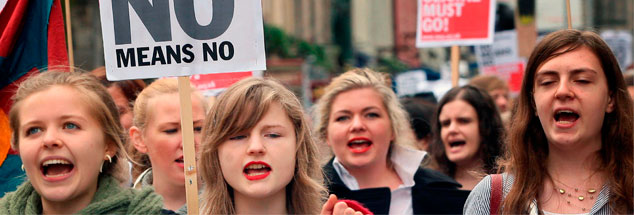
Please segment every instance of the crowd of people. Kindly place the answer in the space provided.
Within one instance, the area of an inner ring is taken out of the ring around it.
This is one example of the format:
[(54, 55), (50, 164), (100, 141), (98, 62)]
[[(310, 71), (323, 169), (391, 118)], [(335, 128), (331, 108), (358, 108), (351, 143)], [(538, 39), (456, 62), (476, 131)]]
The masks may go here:
[[(493, 76), (475, 77), (468, 85), (452, 88), (436, 103), (415, 98), (398, 99), (386, 75), (367, 69), (351, 69), (333, 79), (311, 111), (306, 112), (297, 97), (280, 83), (269, 78), (247, 78), (235, 83), (211, 102), (192, 88), (192, 111), (197, 165), (200, 182), (200, 211), (204, 214), (387, 214), (587, 214), (634, 213), (633, 140), (634, 109), (628, 87), (631, 77), (624, 77), (614, 55), (603, 40), (592, 31), (561, 30), (544, 37), (529, 57), (519, 97), (511, 98), (505, 82)], [(102, 68), (89, 73), (49, 70), (28, 79), (19, 86), (9, 115), (13, 149), (19, 152), (27, 177), (23, 184), (0, 199), (0, 214), (187, 214), (182, 135), (177, 80), (168, 78), (157, 80), (146, 86), (144, 81), (110, 82), (104, 79)], [(320, 143), (327, 145), (332, 155), (325, 163), (319, 148)]]

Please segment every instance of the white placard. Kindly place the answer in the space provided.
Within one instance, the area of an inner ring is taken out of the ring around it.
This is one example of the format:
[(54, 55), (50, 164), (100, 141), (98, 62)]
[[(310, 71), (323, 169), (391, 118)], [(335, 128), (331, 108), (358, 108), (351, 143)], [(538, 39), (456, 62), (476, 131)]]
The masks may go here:
[(100, 7), (107, 78), (111, 80), (154, 78), (170, 76), (186, 76), (196, 74), (262, 70), (266, 69), (263, 33), (262, 13), (260, 0), (239, 1), (231, 0), (112, 0), (99, 0)]
[(621, 30), (606, 30), (601, 33), (601, 36), (605, 41), (613, 52), (619, 63), (622, 71), (629, 67), (632, 63), (632, 35), (629, 31)]
[(482, 67), (486, 67), (505, 64), (514, 63), (520, 61), (517, 40), (517, 32), (514, 30), (508, 30), (495, 33), (494, 37), (494, 41), (492, 45), (485, 45), (475, 46), (475, 51), (478, 63)]

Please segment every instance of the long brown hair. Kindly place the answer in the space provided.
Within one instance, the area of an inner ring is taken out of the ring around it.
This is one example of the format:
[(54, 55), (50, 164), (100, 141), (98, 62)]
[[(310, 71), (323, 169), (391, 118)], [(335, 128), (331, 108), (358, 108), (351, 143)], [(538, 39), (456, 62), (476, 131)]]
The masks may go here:
[(539, 191), (545, 180), (549, 177), (545, 161), (549, 153), (546, 136), (537, 116), (533, 95), (535, 74), (539, 66), (550, 59), (582, 47), (587, 47), (598, 57), (607, 80), (609, 95), (614, 102), (614, 111), (605, 114), (601, 132), (602, 147), (599, 151), (600, 168), (608, 172), (607, 183), (610, 188), (609, 204), (613, 213), (624, 214), (634, 212), (633, 181), (633, 120), (634, 110), (630, 99), (617, 61), (607, 45), (598, 35), (592, 32), (575, 30), (560, 30), (545, 37), (535, 48), (530, 56), (524, 76), (521, 90), (513, 111), (508, 140), (508, 149), (506, 158), (502, 165), (503, 170), (515, 176), (515, 180), (510, 191), (503, 202), (502, 212), (506, 214), (527, 213), (531, 202), (539, 196)]
[(276, 102), (280, 104), (293, 124), (296, 136), (297, 148), (294, 175), (291, 181), (286, 187), (286, 207), (288, 212), (294, 214), (318, 214), (321, 208), (322, 201), (325, 197), (325, 189), (322, 184), (323, 176), (318, 161), (318, 155), (316, 146), (303, 110), (301, 104), (294, 94), (277, 82), (268, 79), (248, 78), (234, 84), (216, 100), (205, 120), (203, 131), (203, 137), (200, 148), (200, 158), (198, 164), (202, 180), (205, 185), (202, 195), (202, 214), (236, 214), (233, 202), (233, 191), (224, 178), (220, 169), (220, 164), (218, 152), (218, 147), (231, 136), (249, 129), (253, 128), (264, 115), (272, 103)]

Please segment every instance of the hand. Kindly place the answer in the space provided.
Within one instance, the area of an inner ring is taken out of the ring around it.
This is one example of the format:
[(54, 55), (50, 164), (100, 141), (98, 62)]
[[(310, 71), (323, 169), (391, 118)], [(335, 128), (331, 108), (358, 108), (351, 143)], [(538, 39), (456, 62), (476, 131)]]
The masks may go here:
[(356, 211), (348, 206), (345, 202), (338, 202), (336, 195), (332, 194), (331, 194), (328, 199), (326, 203), (322, 206), (321, 215), (363, 215), (363, 213)]

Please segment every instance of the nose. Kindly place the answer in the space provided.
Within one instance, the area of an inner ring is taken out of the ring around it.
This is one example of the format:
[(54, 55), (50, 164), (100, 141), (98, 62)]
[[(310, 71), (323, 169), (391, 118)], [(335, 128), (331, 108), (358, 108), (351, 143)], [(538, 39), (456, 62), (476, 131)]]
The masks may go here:
[(360, 116), (354, 116), (352, 120), (352, 123), (350, 128), (352, 132), (361, 132), (366, 130), (365, 122), (362, 120)]
[(42, 141), (44, 147), (47, 148), (57, 148), (62, 146), (63, 144), (62, 140), (59, 138), (59, 134), (53, 129), (49, 129), (45, 131), (45, 133), (44, 137)]
[(249, 137), (249, 142), (247, 150), (247, 154), (250, 155), (261, 155), (265, 153), (266, 152), (266, 148), (265, 148), (261, 138), (254, 136), (250, 138)]
[(569, 85), (567, 81), (561, 81), (555, 93), (555, 97), (558, 99), (568, 99), (574, 97), (574, 94)]
[(506, 108), (508, 101), (505, 97), (501, 96), (496, 99), (496, 101), (497, 105), (500, 110), (500, 112), (505, 112), (506, 110)]
[(458, 133), (458, 127), (456, 122), (455, 121), (451, 121), (449, 125), (448, 127), (447, 125), (447, 130), (449, 135), (455, 134)]

